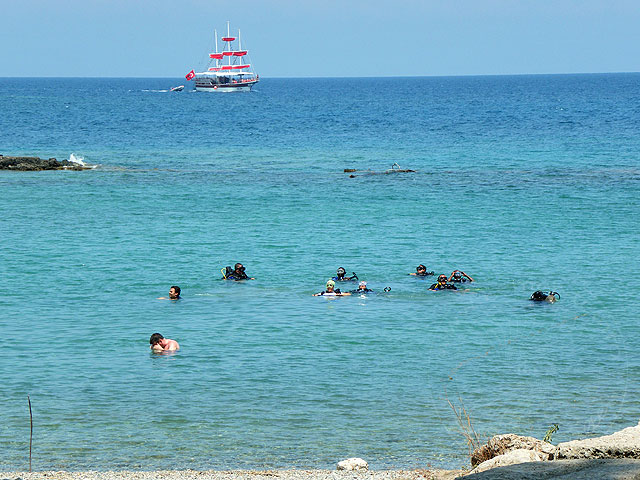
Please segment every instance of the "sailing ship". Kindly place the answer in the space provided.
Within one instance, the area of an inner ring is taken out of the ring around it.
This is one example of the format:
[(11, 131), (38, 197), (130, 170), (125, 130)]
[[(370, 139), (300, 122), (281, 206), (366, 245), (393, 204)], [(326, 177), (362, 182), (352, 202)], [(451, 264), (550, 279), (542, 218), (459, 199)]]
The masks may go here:
[[(245, 61), (245, 57), (249, 58), (248, 51), (242, 49), (240, 29), (237, 37), (231, 37), (229, 22), (227, 22), (227, 35), (221, 38), (223, 44), (221, 52), (218, 48), (218, 37), (217, 30), (214, 30), (215, 40), (215, 52), (209, 53), (207, 69), (201, 72), (190, 71), (185, 77), (188, 81), (195, 80), (195, 91), (223, 92), (248, 91), (259, 81), (259, 77), (254, 71), (250, 62)], [(236, 41), (238, 45), (237, 49), (233, 46)]]

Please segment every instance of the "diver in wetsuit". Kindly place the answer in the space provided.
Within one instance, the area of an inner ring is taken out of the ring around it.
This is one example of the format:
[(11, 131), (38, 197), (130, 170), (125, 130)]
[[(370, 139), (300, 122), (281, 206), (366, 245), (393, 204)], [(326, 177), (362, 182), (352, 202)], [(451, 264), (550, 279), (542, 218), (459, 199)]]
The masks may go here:
[(556, 292), (551, 291), (547, 292), (539, 291), (534, 291), (530, 297), (530, 300), (538, 302), (542, 302), (545, 301), (551, 303), (555, 303), (561, 296)]
[(448, 280), (446, 275), (442, 274), (440, 275), (439, 275), (437, 283), (432, 284), (429, 289), (430, 291), (449, 290), (457, 290), (457, 287), (455, 285), (447, 283)]
[(425, 276), (431, 276), (435, 275), (435, 271), (427, 272), (426, 267), (422, 264), (421, 264), (416, 267), (416, 273), (409, 273), (409, 275), (416, 276), (424, 277)]
[(472, 282), (475, 280), (462, 271), (458, 270), (454, 270), (451, 274), (448, 279), (448, 282), (463, 283), (468, 282)]
[(233, 270), (228, 266), (223, 272), (223, 280), (232, 280), (236, 281), (243, 280), (251, 280), (256, 279), (252, 277), (248, 277), (245, 272), (245, 267), (240, 263), (236, 263)]
[(358, 280), (358, 278), (354, 271), (351, 277), (346, 277), (346, 271), (343, 267), (339, 267), (337, 270), (337, 275), (334, 277), (332, 277), (332, 280), (338, 282), (345, 281)]

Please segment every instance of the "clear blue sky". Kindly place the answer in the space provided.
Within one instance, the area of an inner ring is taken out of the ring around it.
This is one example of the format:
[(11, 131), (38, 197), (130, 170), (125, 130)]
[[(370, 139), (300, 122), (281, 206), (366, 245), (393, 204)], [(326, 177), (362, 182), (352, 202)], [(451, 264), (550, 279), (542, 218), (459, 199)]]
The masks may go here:
[(245, 0), (236, 2), (224, 0), (0, 0), (0, 76), (87, 76), (180, 77), (203, 62), (213, 42), (213, 29), (223, 30), (229, 19), (233, 28), (239, 28), (258, 73), (265, 77), (440, 75), (606, 72), (640, 72), (640, 0), (383, 0)]

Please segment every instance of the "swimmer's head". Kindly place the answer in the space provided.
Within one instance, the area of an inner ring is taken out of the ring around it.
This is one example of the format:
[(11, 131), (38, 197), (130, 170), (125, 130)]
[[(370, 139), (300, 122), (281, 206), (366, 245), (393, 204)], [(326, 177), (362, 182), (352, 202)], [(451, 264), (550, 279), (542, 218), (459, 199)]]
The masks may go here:
[(416, 271), (419, 273), (424, 272), (426, 272), (426, 267), (423, 265), (421, 264), (416, 267)]
[(333, 289), (335, 286), (335, 282), (333, 280), (329, 280), (328, 282), (327, 280), (326, 287), (328, 289)]
[(461, 278), (461, 272), (458, 271), (454, 272), (454, 273), (453, 277), (457, 279)]
[(150, 344), (151, 346), (161, 343), (159, 342), (165, 338), (159, 333), (153, 333), (150, 338)]
[(337, 276), (340, 277), (344, 276), (346, 274), (346, 270), (342, 267), (339, 267), (337, 270)]
[(236, 271), (244, 271), (245, 269), (245, 267), (240, 263), (236, 263), (234, 267)]
[(447, 279), (446, 275), (440, 275), (438, 278), (438, 282), (441, 283), (446, 283)]
[(173, 285), (175, 286), (171, 286), (169, 292), (169, 296), (171, 299), (175, 299), (179, 298), (181, 291), (180, 287)]

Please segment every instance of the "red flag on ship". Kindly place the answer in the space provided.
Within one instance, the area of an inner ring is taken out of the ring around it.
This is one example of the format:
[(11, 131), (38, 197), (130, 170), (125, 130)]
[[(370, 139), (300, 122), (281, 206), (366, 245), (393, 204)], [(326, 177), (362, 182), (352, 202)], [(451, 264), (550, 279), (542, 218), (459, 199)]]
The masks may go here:
[(195, 77), (195, 73), (193, 69), (185, 76), (186, 80), (190, 81), (191, 80)]

